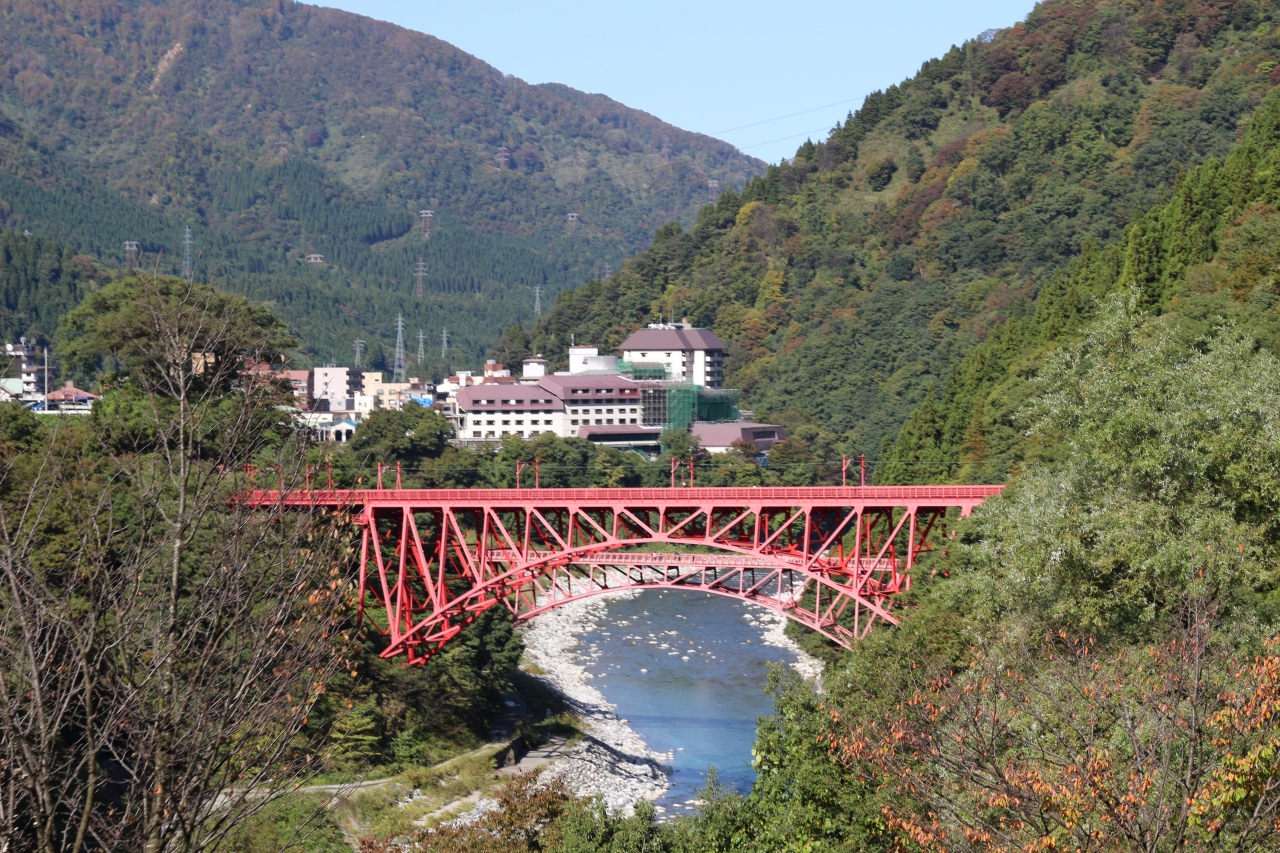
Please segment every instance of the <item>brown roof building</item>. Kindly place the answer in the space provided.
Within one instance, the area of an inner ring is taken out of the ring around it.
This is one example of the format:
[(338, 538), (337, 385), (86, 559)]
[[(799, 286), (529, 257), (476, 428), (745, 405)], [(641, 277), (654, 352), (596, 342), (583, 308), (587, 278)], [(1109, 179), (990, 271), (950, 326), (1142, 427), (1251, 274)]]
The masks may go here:
[(669, 380), (688, 382), (701, 387), (718, 388), (723, 386), (723, 362), (727, 349), (726, 344), (708, 330), (687, 328), (680, 324), (670, 325), (654, 325), (631, 334), (620, 346), (623, 361), (635, 364), (662, 366)]

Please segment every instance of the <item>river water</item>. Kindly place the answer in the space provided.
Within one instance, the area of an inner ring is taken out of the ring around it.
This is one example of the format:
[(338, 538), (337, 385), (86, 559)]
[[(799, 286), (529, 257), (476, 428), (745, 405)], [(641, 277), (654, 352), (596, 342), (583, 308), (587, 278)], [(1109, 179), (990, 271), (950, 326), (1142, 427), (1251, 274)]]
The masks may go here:
[(715, 767), (721, 779), (745, 794), (756, 778), (750, 762), (757, 719), (772, 712), (771, 698), (764, 692), (767, 662), (791, 664), (798, 656), (792, 651), (762, 642), (772, 618), (766, 611), (721, 596), (665, 590), (606, 601), (607, 615), (594, 630), (580, 636), (578, 663), (593, 676), (591, 683), (654, 751), (671, 754), (667, 761), (673, 768), (670, 790), (655, 803), (669, 816), (693, 811), (709, 767)]

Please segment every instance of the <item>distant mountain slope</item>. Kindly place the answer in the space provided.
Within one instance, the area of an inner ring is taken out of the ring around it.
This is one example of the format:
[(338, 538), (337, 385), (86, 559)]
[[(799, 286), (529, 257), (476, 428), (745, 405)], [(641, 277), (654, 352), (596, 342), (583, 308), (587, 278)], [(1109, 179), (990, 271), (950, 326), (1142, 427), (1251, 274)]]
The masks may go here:
[(652, 248), (628, 262), (616, 276), (562, 295), (553, 313), (534, 328), (533, 347), (558, 356), (571, 338), (608, 347), (660, 313), (686, 315), (729, 341), (728, 382), (744, 387), (750, 408), (798, 427), (808, 420), (849, 451), (875, 454), (969, 353), (1008, 320), (1032, 314), (1043, 285), (1090, 247), (1116, 244), (1133, 218), (1166, 199), (1179, 173), (1231, 149), (1250, 113), (1280, 78), (1280, 4), (1224, 0), (1048, 0), (1019, 24), (957, 46), (900, 85), (874, 94), (824, 141), (802, 145), (795, 156), (705, 210), (692, 231), (665, 226)]
[[(676, 128), (610, 100), (559, 86), (525, 84), (433, 37), (337, 10), (285, 2), (210, 0), (165, 3), (98, 0), (11, 0), (3, 5), (0, 51), (0, 224), (37, 231), (119, 259), (124, 239), (175, 258), (183, 226), (192, 225), (205, 270), (258, 297), (289, 293), (338, 280), (338, 298), (359, 294), (352, 303), (316, 319), (309, 308), (281, 312), (329, 358), (357, 334), (386, 336), (397, 312), (405, 312), (411, 328), (450, 325), (473, 356), (492, 339), (495, 325), (531, 314), (534, 285), (553, 292), (576, 284), (642, 248), (658, 225), (675, 218), (691, 222), (706, 195), (708, 178), (737, 187), (764, 166), (722, 142)], [(425, 300), (412, 299), (412, 267), (424, 249), (416, 213), (434, 209), (435, 237), (448, 245), (431, 247)], [(325, 255), (325, 272), (303, 267), (308, 253)]]

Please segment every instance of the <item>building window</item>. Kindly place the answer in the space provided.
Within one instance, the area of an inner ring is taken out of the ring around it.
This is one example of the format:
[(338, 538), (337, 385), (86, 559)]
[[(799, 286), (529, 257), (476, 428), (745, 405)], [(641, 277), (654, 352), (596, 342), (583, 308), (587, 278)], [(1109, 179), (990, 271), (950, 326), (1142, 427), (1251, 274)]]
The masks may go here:
[(606, 424), (611, 425), (615, 422), (613, 418), (609, 418), (607, 419), (606, 420)]
[(473, 437), (479, 439), (477, 438), (481, 438), (481, 431), (477, 430), (473, 432)]
[(611, 409), (607, 409), (606, 412), (606, 414), (613, 414), (615, 410)]
[(524, 424), (524, 420), (516, 420), (516, 425), (521, 426)]
[(492, 426), (496, 423), (495, 422), (494, 420), (488, 420), (484, 423), (488, 426)]
[(597, 414), (603, 414), (603, 410), (601, 409), (596, 409), (595, 412)]
[(603, 424), (603, 420), (598, 418), (594, 421), (596, 425), (601, 425)]
[(510, 420), (502, 420), (502, 422), (501, 422), (503, 426), (508, 426), (511, 424)]
[(570, 423), (574, 426), (578, 426), (579, 424), (579, 420), (577, 419), (572, 419)]

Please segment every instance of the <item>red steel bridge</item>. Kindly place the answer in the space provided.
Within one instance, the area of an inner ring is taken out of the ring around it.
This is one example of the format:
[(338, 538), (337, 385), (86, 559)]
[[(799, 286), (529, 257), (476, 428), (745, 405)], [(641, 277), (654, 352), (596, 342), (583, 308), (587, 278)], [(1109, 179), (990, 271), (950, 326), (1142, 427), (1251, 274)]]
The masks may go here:
[(335, 489), (250, 492), (247, 503), (349, 512), (362, 529), (358, 601), (362, 619), (367, 606), (382, 612), (371, 620), (390, 640), (383, 657), (405, 656), (414, 664), (426, 660), (487, 608), (505, 605), (520, 622), (579, 598), (622, 589), (679, 589), (727, 596), (775, 610), (845, 646), (865, 635), (878, 619), (894, 625), (893, 597), (909, 589), (916, 560), (942, 538), (949, 509), (964, 517), (1003, 486), (877, 486), (849, 487), (577, 489)]

